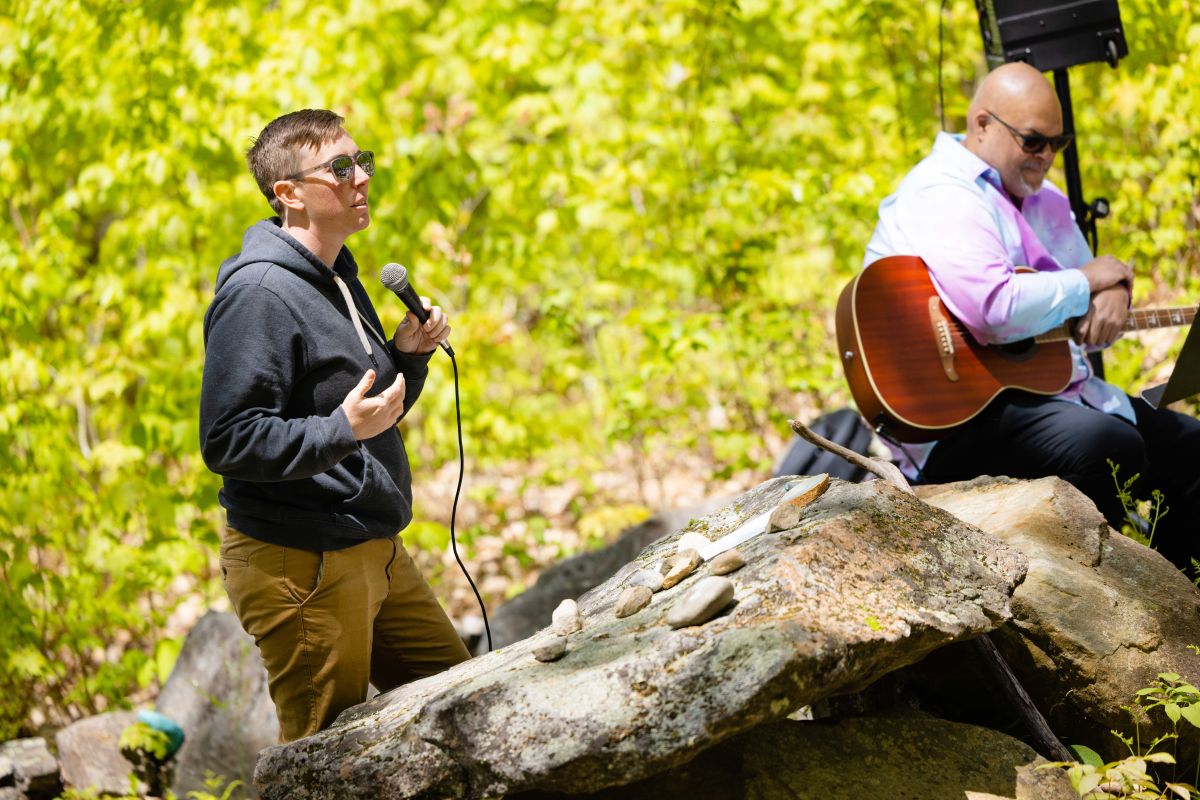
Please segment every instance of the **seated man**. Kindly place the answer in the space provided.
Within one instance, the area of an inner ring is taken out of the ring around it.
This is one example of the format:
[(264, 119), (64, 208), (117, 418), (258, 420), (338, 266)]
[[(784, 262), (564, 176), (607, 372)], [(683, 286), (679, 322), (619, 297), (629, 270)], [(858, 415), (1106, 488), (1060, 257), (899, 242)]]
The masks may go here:
[[(982, 413), (933, 444), (892, 446), (906, 474), (924, 482), (949, 482), (987, 474), (1029, 478), (1059, 475), (1092, 499), (1112, 526), (1119, 530), (1125, 517), (1108, 461), (1118, 464), (1122, 480), (1141, 473), (1134, 497), (1148, 497), (1154, 488), (1163, 491), (1169, 512), (1158, 525), (1152, 544), (1181, 568), (1200, 552), (1195, 537), (1200, 517), (1200, 421), (1168, 410), (1158, 410), (1094, 376), (1080, 346), (1108, 346), (1119, 336), (1129, 307), (1133, 275), (1128, 266), (1109, 256), (1093, 258), (1074, 220), (1066, 196), (1044, 180), (1058, 150), (1066, 146), (1059, 100), (1049, 82), (1032, 66), (1014, 62), (997, 68), (983, 82), (969, 108), (966, 136), (938, 135), (932, 151), (880, 205), (878, 224), (866, 251), (864, 266), (890, 254), (921, 256), (944, 303), (980, 343), (992, 344), (1023, 340), (1077, 318), (1073, 379), (1055, 398), (1012, 390), (1001, 393)], [(1017, 274), (1017, 265), (1035, 267), (1039, 272)]]

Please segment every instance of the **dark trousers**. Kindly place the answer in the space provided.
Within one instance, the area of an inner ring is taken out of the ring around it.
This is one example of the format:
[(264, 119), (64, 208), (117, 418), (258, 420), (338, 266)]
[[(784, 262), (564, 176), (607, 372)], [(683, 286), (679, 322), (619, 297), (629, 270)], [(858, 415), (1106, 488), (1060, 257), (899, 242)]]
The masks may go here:
[(1130, 491), (1136, 499), (1149, 499), (1154, 488), (1163, 492), (1169, 513), (1159, 521), (1152, 545), (1179, 567), (1187, 568), (1191, 557), (1200, 558), (1200, 421), (1166, 409), (1155, 409), (1140, 398), (1131, 398), (1137, 417), (1136, 427), (1119, 417), (1069, 402), (1009, 390), (998, 397), (975, 419), (936, 444), (923, 470), (923, 482), (938, 483), (967, 479), (983, 475), (1005, 475), (1017, 478), (1062, 477), (1092, 499), (1114, 529), (1120, 530), (1125, 517), (1108, 461), (1117, 463), (1121, 482), (1139, 473), (1140, 477)]

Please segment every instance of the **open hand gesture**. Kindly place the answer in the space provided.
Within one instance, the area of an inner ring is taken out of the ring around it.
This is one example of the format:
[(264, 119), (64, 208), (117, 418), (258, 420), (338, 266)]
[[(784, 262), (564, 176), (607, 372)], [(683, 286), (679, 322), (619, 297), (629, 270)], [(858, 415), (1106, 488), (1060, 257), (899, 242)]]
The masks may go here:
[(346, 397), (341, 406), (348, 419), (355, 439), (359, 441), (372, 438), (395, 426), (404, 410), (405, 380), (403, 375), (399, 374), (393, 384), (374, 397), (366, 397), (377, 376), (375, 370), (368, 370), (359, 382)]

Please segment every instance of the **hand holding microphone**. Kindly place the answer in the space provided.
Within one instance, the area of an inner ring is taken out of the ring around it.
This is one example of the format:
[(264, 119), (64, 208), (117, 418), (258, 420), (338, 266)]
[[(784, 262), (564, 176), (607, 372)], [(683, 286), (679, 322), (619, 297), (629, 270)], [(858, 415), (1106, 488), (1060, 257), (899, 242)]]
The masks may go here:
[(453, 350), (446, 340), (450, 331), (443, 310), (431, 305), (428, 298), (419, 297), (409, 283), (406, 268), (396, 263), (387, 263), (381, 271), (380, 279), (383, 284), (397, 295), (420, 325), (409, 324), (398, 327), (395, 337), (396, 347), (402, 352), (426, 352), (432, 349), (434, 344), (441, 346), (451, 358), (454, 376), (455, 403), (459, 451), (459, 475), (450, 517), (450, 539), (455, 558), (467, 579), (479, 604), (487, 635), (488, 651), (492, 650), (492, 638), (485, 605), (480, 594), (458, 552), (455, 534), (455, 522), (465, 469), (459, 390), (458, 367)]
[(397, 330), (395, 338), (396, 348), (402, 352), (417, 353), (429, 352), (436, 346), (441, 346), (452, 358), (455, 354), (446, 340), (450, 331), (445, 315), (440, 307), (432, 306), (428, 298), (419, 297), (409, 283), (406, 267), (396, 263), (388, 263), (381, 270), (380, 281), (400, 298), (419, 324), (415, 325), (401, 325)]

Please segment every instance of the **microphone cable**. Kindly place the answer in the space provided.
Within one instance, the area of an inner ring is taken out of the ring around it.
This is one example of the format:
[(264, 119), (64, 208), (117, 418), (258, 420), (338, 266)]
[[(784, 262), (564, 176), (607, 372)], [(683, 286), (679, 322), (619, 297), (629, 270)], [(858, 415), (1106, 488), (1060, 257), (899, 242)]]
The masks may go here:
[(457, 562), (473, 591), (482, 615), (485, 629), (489, 653), (493, 650), (492, 637), (484, 603), (478, 590), (458, 552), (456, 540), (456, 514), (465, 472), (465, 459), (463, 441), (459, 378), (457, 363), (455, 356), (447, 351), (452, 363), (454, 379), (456, 417), (459, 458), (459, 474), (453, 502), (450, 529), (452, 551)]

